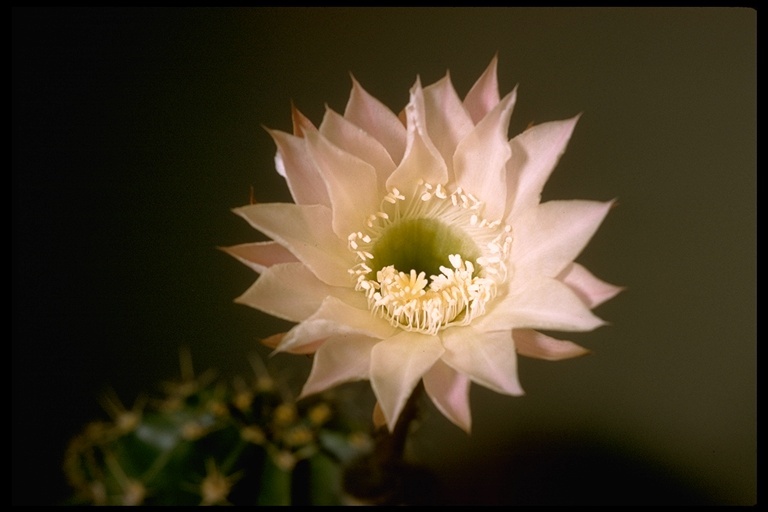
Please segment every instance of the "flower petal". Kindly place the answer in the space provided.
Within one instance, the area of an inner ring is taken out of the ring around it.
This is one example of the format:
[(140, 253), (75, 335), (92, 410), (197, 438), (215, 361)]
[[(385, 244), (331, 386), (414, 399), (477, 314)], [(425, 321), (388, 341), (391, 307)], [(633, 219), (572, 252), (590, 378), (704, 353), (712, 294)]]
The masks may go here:
[(603, 320), (594, 315), (573, 290), (563, 283), (554, 279), (540, 277), (520, 280), (516, 275), (509, 284), (509, 293), (498, 302), (492, 305), (484, 316), (477, 319), (476, 326), (480, 329), (490, 329), (525, 328), (566, 331), (589, 331), (606, 324)]
[(550, 122), (531, 127), (511, 140), (510, 145), (512, 155), (507, 165), (508, 174), (507, 183), (509, 211), (507, 213), (507, 223), (511, 223), (512, 218), (526, 209), (534, 206), (539, 203), (541, 192), (545, 183), (562, 155), (570, 138), (579, 116), (567, 120)]
[(317, 350), (314, 356), (312, 368), (300, 395), (299, 399), (345, 382), (368, 379), (371, 361), (371, 351), (380, 340), (357, 335), (342, 334), (328, 338)]
[(396, 115), (388, 108), (362, 88), (353, 76), (353, 87), (343, 116), (352, 122), (382, 143), (389, 153), (394, 163), (400, 162), (403, 156), (406, 144), (406, 132), (405, 128)]
[(441, 361), (437, 361), (433, 367), (423, 376), (425, 390), (437, 408), (444, 415), (451, 421), (469, 434), (471, 428), (471, 414), (469, 402), (469, 395), (470, 381), (468, 377), (459, 373)]
[(581, 356), (590, 353), (588, 350), (570, 341), (559, 340), (530, 329), (514, 329), (512, 334), (518, 354), (529, 357), (554, 361)]
[(295, 262), (298, 261), (294, 255), (284, 247), (278, 243), (273, 241), (248, 243), (227, 247), (223, 247), (220, 249), (229, 254), (259, 273), (263, 273), (266, 268), (278, 263)]
[(280, 263), (265, 269), (261, 275), (251, 287), (234, 301), (283, 319), (295, 322), (299, 322), (311, 316), (320, 306), (326, 296), (336, 293), (334, 289), (321, 281), (301, 263)]
[(324, 118), (320, 126), (319, 131), (326, 139), (344, 151), (364, 161), (373, 167), (376, 173), (379, 189), (383, 190), (386, 179), (394, 170), (396, 166), (388, 152), (382, 144), (356, 125), (329, 108), (327, 108)]
[(394, 428), (400, 413), (416, 385), (422, 377), (435, 363), (440, 357), (444, 351), (437, 337), (401, 330), (398, 334), (375, 345), (371, 353), (370, 379), (373, 390), (380, 404), (390, 430)]
[(433, 184), (446, 184), (448, 180), (447, 168), (443, 159), (426, 134), (424, 116), (422, 91), (418, 84), (411, 90), (411, 99), (405, 110), (408, 128), (408, 144), (403, 160), (387, 181), (386, 185), (387, 191), (396, 188), (409, 196), (415, 193), (419, 180)]
[(397, 329), (384, 320), (371, 314), (362, 295), (355, 292), (353, 296), (344, 299), (359, 299), (358, 307), (333, 296), (327, 297), (314, 314), (290, 330), (277, 348), (277, 351), (289, 351), (335, 334), (356, 334), (379, 339), (388, 338), (395, 334)]
[(509, 123), (516, 96), (516, 90), (509, 94), (459, 143), (453, 158), (453, 166), (457, 184), (485, 201), (484, 215), (489, 219), (494, 220), (503, 218), (506, 207), (506, 163), (511, 153), (507, 136)]
[(376, 211), (382, 195), (378, 189), (376, 173), (372, 166), (347, 152), (343, 151), (331, 143), (317, 132), (306, 132), (306, 137), (309, 153), (319, 170), (328, 191), (332, 206), (333, 217), (332, 224), (334, 232), (345, 241), (349, 234), (358, 230), (364, 223), (367, 216)]
[(291, 105), (292, 122), (293, 126), (293, 135), (298, 137), (302, 137), (305, 132), (309, 130), (316, 130), (316, 128), (312, 122), (302, 113), (297, 109), (293, 103)]
[(605, 202), (578, 200), (550, 201), (530, 210), (513, 225), (513, 244), (512, 248), (516, 271), (536, 272), (547, 277), (555, 277), (578, 256), (595, 232), (612, 206), (613, 201)]
[(613, 285), (603, 281), (596, 277), (580, 264), (572, 263), (563, 270), (557, 278), (568, 285), (585, 303), (589, 308), (593, 308), (612, 298), (624, 289), (624, 287)]
[(267, 129), (268, 132), (273, 139), (278, 149), (275, 158), (277, 172), (285, 178), (292, 196), (297, 204), (321, 204), (330, 207), (330, 200), (324, 183), (314, 163), (308, 155), (304, 139), (281, 131)]
[(331, 228), (331, 212), (327, 207), (320, 205), (300, 205), (281, 203), (255, 204), (235, 209), (234, 212), (245, 219), (255, 228), (261, 231), (285, 247), (312, 270), (318, 278), (331, 285), (338, 286), (350, 286), (350, 277), (346, 270), (354, 264), (354, 258), (344, 244), (334, 233)]
[(467, 376), (472, 381), (489, 388), (499, 393), (517, 396), (524, 394), (518, 379), (516, 350), (510, 331), (482, 332), (471, 327), (446, 329), (442, 337), (443, 345), (446, 349), (441, 360), (457, 371)]
[(465, 108), (473, 122), (476, 126), (499, 102), (500, 98), (498, 87), (497, 70), (497, 56), (494, 56), (489, 65), (481, 76), (472, 87), (466, 96), (463, 103)]
[(429, 137), (442, 156), (448, 167), (449, 178), (453, 176), (453, 156), (458, 143), (472, 131), (474, 125), (451, 83), (450, 77), (447, 73), (444, 78), (433, 84), (424, 88), (423, 93), (426, 118), (426, 127)]

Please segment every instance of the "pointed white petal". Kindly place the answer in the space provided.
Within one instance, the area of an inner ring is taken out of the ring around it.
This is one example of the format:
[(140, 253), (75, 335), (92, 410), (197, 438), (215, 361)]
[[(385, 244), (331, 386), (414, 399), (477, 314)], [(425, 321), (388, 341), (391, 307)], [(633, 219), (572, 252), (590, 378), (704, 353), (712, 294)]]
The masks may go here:
[(388, 179), (386, 185), (388, 190), (395, 188), (407, 195), (415, 194), (419, 180), (433, 184), (446, 184), (448, 179), (447, 167), (443, 159), (426, 134), (424, 115), (423, 96), (418, 80), (411, 92), (411, 99), (405, 110), (408, 128), (408, 146), (404, 157), (401, 163)]
[(588, 271), (585, 267), (577, 263), (573, 263), (564, 269), (557, 278), (568, 285), (584, 302), (589, 308), (593, 308), (614, 297), (620, 292), (624, 290), (624, 287), (613, 285), (601, 280)]
[(372, 315), (362, 294), (355, 293), (353, 297), (344, 297), (348, 299), (359, 299), (357, 304), (353, 305), (331, 296), (327, 297), (314, 314), (288, 332), (278, 347), (276, 351), (290, 351), (300, 346), (309, 344), (336, 334), (355, 334), (380, 339), (387, 338), (395, 334), (396, 328), (377, 316)]
[(371, 362), (371, 351), (380, 340), (354, 335), (339, 335), (328, 338), (317, 350), (314, 356), (312, 368), (309, 376), (301, 392), (300, 398), (322, 391), (345, 382), (368, 379)]
[(524, 393), (519, 383), (517, 371), (517, 360), (515, 348), (510, 331), (482, 332), (470, 327), (445, 329), (442, 339), (445, 350), (442, 360), (457, 371), (469, 377), (470, 380), (495, 391), (499, 393), (518, 396)]
[(580, 356), (590, 353), (588, 350), (570, 341), (556, 339), (530, 329), (513, 329), (512, 334), (518, 354), (529, 357), (547, 360), (556, 361)]
[(531, 127), (510, 141), (511, 157), (507, 165), (508, 174), (507, 181), (509, 211), (507, 213), (507, 222), (510, 223), (515, 216), (526, 209), (538, 204), (543, 187), (564, 151), (580, 115), (568, 120), (549, 122)]
[(502, 219), (507, 206), (506, 187), (506, 164), (511, 154), (507, 136), (509, 123), (516, 96), (516, 90), (508, 95), (461, 141), (456, 149), (453, 166), (457, 184), (485, 202), (484, 216), (491, 220)]
[(439, 360), (423, 377), (424, 384), (426, 392), (440, 412), (455, 424), (468, 433), (471, 429), (471, 414), (469, 402), (469, 395), (470, 381), (468, 377), (457, 372), (452, 368)]
[(332, 205), (333, 218), (332, 225), (337, 236), (345, 240), (350, 233), (357, 231), (363, 226), (366, 218), (377, 209), (381, 196), (378, 186), (376, 172), (369, 164), (335, 146), (317, 132), (307, 132), (306, 137), (309, 154), (315, 163), (326, 185)]
[(327, 207), (319, 205), (300, 205), (281, 203), (255, 204), (233, 210), (248, 221), (252, 226), (270, 237), (285, 247), (310, 269), (323, 281), (334, 286), (351, 286), (352, 280), (347, 271), (354, 263), (354, 257), (343, 242), (335, 234), (331, 228), (331, 212)]
[(466, 95), (464, 102), (464, 106), (471, 118), (475, 126), (499, 103), (500, 99), (497, 76), (497, 56), (494, 56), (489, 65), (481, 76)]
[(307, 154), (306, 141), (302, 138), (277, 130), (267, 130), (273, 139), (278, 149), (275, 159), (275, 163), (278, 173), (285, 177), (292, 196), (297, 204), (321, 204), (330, 207), (330, 200), (324, 183), (314, 163)]
[(594, 234), (612, 206), (613, 201), (603, 202), (579, 200), (568, 200), (564, 201), (549, 201), (529, 210), (513, 226), (513, 236), (512, 257), (517, 271), (537, 273), (547, 277), (555, 277), (578, 256)]
[(276, 242), (271, 241), (263, 242), (249, 243), (226, 247), (220, 249), (234, 257), (257, 272), (262, 273), (267, 268), (277, 263), (298, 262), (297, 258), (289, 251), (284, 247)]
[(283, 319), (295, 322), (299, 322), (307, 318), (317, 310), (328, 295), (335, 293), (333, 287), (329, 286), (321, 281), (301, 263), (281, 263), (267, 268), (250, 288), (234, 301)]
[(475, 322), (478, 329), (499, 329), (524, 328), (565, 331), (590, 331), (605, 324), (605, 322), (593, 314), (571, 288), (559, 281), (549, 278), (519, 278), (516, 274), (509, 284), (509, 293), (497, 302), (491, 305), (487, 313)]
[(302, 137), (306, 131), (313, 131), (317, 129), (312, 122), (292, 104), (291, 105), (293, 128), (293, 135), (298, 137)]
[(449, 177), (453, 177), (453, 156), (458, 143), (472, 131), (474, 124), (459, 98), (447, 74), (443, 79), (423, 89), (427, 133), (448, 166)]
[(343, 116), (352, 122), (379, 141), (387, 149), (394, 163), (400, 162), (403, 156), (406, 144), (406, 132), (405, 128), (396, 115), (388, 108), (362, 88), (358, 82), (353, 77), (353, 87)]
[(377, 176), (378, 189), (383, 190), (386, 179), (394, 170), (396, 166), (390, 155), (381, 143), (372, 137), (362, 129), (329, 108), (327, 108), (324, 118), (320, 126), (319, 131), (326, 139), (344, 151), (364, 161), (373, 167)]
[(435, 363), (443, 353), (443, 349), (437, 337), (401, 330), (398, 334), (377, 344), (371, 352), (371, 365), (370, 374), (372, 388), (380, 404), (390, 430), (394, 428), (400, 413), (416, 385), (422, 377)]

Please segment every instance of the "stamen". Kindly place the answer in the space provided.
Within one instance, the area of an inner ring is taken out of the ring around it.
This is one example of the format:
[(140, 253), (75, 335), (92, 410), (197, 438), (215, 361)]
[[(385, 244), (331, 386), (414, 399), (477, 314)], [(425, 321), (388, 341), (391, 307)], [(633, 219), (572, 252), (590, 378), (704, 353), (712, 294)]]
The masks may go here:
[[(505, 279), (508, 271), (505, 262), (512, 243), (511, 227), (498, 220), (489, 221), (482, 216), (483, 203), (459, 186), (451, 193), (441, 183), (433, 184), (418, 180), (419, 190), (409, 199), (394, 187), (383, 198), (379, 211), (368, 216), (365, 222), (368, 229), (351, 233), (348, 237), (348, 247), (357, 255), (359, 262), (347, 272), (356, 277), (356, 290), (365, 294), (371, 312), (385, 319), (395, 327), (433, 335), (451, 325), (466, 325), (485, 312), (487, 303), (495, 298), (497, 285)], [(431, 258), (443, 259), (451, 266), (435, 265), (436, 274), (428, 276), (422, 268), (396, 268), (391, 262), (392, 257), (405, 265), (422, 265)], [(441, 256), (435, 249), (454, 242), (458, 251)], [(415, 251), (405, 250), (416, 255), (402, 258), (400, 244), (409, 242), (415, 245)], [(419, 237), (425, 233), (430, 240), (421, 248)], [(403, 241), (401, 237), (417, 235), (414, 240)], [(376, 272), (369, 266), (374, 261)], [(435, 233), (439, 233), (440, 239), (435, 241)]]

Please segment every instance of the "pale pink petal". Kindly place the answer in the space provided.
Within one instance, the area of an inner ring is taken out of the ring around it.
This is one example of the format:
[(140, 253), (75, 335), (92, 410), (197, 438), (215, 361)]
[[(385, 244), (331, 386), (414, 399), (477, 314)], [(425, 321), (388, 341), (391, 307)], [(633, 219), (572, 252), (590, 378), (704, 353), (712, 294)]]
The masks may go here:
[(555, 279), (532, 276), (523, 280), (516, 275), (509, 284), (509, 293), (491, 306), (485, 315), (477, 319), (475, 323), (478, 329), (501, 329), (524, 328), (565, 331), (590, 331), (606, 323), (595, 315), (591, 311), (570, 287)]
[(567, 200), (563, 201), (548, 201), (529, 211), (513, 225), (513, 244), (512, 249), (516, 272), (534, 272), (547, 277), (555, 277), (578, 256), (594, 234), (612, 206), (613, 201), (603, 202), (580, 200)]
[(589, 308), (593, 308), (612, 298), (624, 289), (624, 287), (613, 285), (601, 280), (596, 277), (580, 264), (572, 263), (563, 270), (557, 278), (573, 289), (576, 294), (582, 299)]
[(267, 129), (268, 132), (273, 139), (278, 149), (275, 158), (275, 165), (278, 173), (285, 178), (292, 196), (297, 204), (321, 204), (330, 207), (330, 200), (324, 183), (314, 163), (310, 158), (307, 152), (305, 139), (281, 131)]
[(556, 361), (580, 356), (590, 353), (588, 350), (570, 341), (556, 339), (530, 329), (513, 329), (512, 334), (518, 354), (529, 357), (547, 360)]
[(372, 415), (372, 421), (375, 429), (379, 429), (386, 426), (386, 419), (384, 415), (383, 411), (379, 402), (377, 401), (374, 408)]
[(448, 167), (449, 177), (453, 177), (453, 156), (459, 142), (463, 139), (472, 131), (474, 124), (457, 94), (451, 82), (448, 73), (444, 78), (433, 84), (423, 89), (424, 103), (426, 118), (426, 130), (430, 138), (442, 156)]
[(284, 247), (276, 242), (271, 241), (263, 242), (249, 243), (226, 247), (219, 248), (234, 257), (257, 272), (262, 273), (267, 268), (278, 263), (294, 262), (298, 261), (294, 255)]
[(373, 167), (376, 172), (379, 189), (383, 190), (386, 179), (394, 170), (396, 166), (388, 152), (382, 144), (356, 125), (327, 107), (324, 118), (320, 126), (319, 131), (326, 139), (344, 151), (364, 161)]
[(465, 375), (472, 381), (489, 388), (499, 393), (518, 396), (524, 393), (519, 383), (517, 369), (517, 358), (514, 344), (510, 331), (483, 332), (471, 327), (450, 328), (443, 331), (442, 339), (445, 352), (441, 360), (459, 372)]
[(464, 106), (471, 118), (475, 126), (499, 103), (500, 99), (497, 76), (497, 56), (494, 56), (489, 65), (467, 94), (464, 101)]
[(338, 298), (330, 296), (326, 298), (314, 314), (290, 330), (277, 348), (277, 351), (290, 351), (300, 346), (309, 344), (328, 337), (334, 334), (358, 334), (379, 339), (388, 338), (396, 333), (396, 328), (392, 326), (385, 320), (375, 316), (368, 310), (366, 301), (362, 294), (354, 294), (354, 296), (344, 298), (350, 300), (360, 299), (357, 304), (350, 304)]
[(455, 424), (468, 433), (471, 429), (471, 414), (469, 400), (470, 381), (468, 377), (457, 372), (452, 368), (439, 360), (423, 377), (425, 390), (439, 411)]
[(395, 188), (408, 195), (415, 194), (419, 179), (434, 185), (439, 184), (445, 185), (448, 180), (447, 167), (438, 151), (426, 135), (423, 116), (424, 112), (422, 91), (418, 82), (411, 91), (411, 99), (405, 110), (408, 128), (408, 146), (402, 162), (385, 183), (388, 190)]
[(313, 123), (291, 103), (291, 108), (293, 127), (293, 134), (298, 137), (303, 137), (303, 134), (308, 130), (316, 130), (316, 129)]
[(396, 115), (388, 108), (362, 88), (358, 82), (353, 78), (353, 87), (343, 116), (352, 122), (382, 143), (389, 153), (394, 163), (400, 162), (403, 156), (406, 144), (406, 132), (405, 128)]
[(390, 430), (394, 428), (398, 417), (416, 385), (422, 377), (435, 363), (443, 353), (443, 348), (437, 337), (401, 330), (398, 334), (375, 345), (371, 353), (370, 379), (373, 390), (380, 404)]
[(309, 376), (301, 392), (300, 398), (323, 391), (331, 387), (347, 382), (368, 379), (371, 363), (371, 351), (379, 340), (363, 336), (342, 334), (330, 337), (321, 344), (314, 355), (312, 368)]
[(506, 163), (510, 156), (510, 150), (507, 135), (510, 118), (516, 97), (516, 90), (502, 100), (473, 130), (470, 134), (461, 141), (456, 149), (453, 166), (457, 184), (485, 202), (484, 216), (490, 220), (502, 219), (507, 205), (506, 188)]
[(321, 281), (301, 263), (281, 263), (265, 269), (261, 275), (251, 287), (234, 301), (283, 319), (295, 322), (299, 322), (309, 317), (317, 310), (328, 295), (335, 293), (334, 289)]
[(304, 263), (323, 281), (333, 286), (349, 286), (351, 278), (347, 271), (354, 263), (354, 258), (344, 243), (335, 234), (331, 228), (331, 212), (327, 207), (319, 205), (300, 205), (280, 203), (256, 204), (232, 210), (237, 214), (243, 217), (254, 227), (285, 247)]
[(335, 146), (317, 132), (307, 132), (305, 136), (307, 141), (309, 154), (315, 163), (326, 185), (332, 205), (333, 218), (332, 222), (333, 230), (340, 239), (346, 240), (348, 235), (360, 229), (369, 215), (377, 211), (381, 198), (376, 173), (372, 166)]
[(544, 185), (564, 151), (573, 131), (579, 116), (567, 120), (550, 122), (531, 127), (510, 141), (511, 157), (507, 165), (508, 174), (507, 183), (509, 209), (507, 213), (507, 220), (508, 224), (519, 213), (539, 203), (542, 189)]

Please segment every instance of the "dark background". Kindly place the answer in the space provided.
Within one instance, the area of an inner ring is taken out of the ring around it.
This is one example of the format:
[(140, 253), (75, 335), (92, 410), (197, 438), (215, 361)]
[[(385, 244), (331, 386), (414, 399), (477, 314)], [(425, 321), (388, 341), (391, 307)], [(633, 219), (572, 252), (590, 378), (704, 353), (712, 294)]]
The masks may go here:
[[(60, 467), (66, 441), (89, 420), (103, 417), (98, 398), (110, 386), (129, 406), (137, 395), (178, 374), (178, 347), (190, 346), (197, 369), (218, 368), (223, 375), (249, 373), (248, 354), (267, 354), (255, 341), (287, 326), (231, 301), (251, 284), (255, 274), (215, 248), (255, 240), (259, 236), (229, 210), (248, 202), (250, 186), (260, 202), (291, 199), (273, 164), (274, 146), (262, 126), (290, 130), (290, 101), (318, 124), (326, 105), (343, 112), (352, 74), (373, 94), (399, 112), (418, 73), (426, 85), (442, 77), (447, 70), (462, 97), (498, 51), (501, 94), (520, 84), (511, 135), (529, 124), (583, 114), (568, 149), (545, 191), (545, 198), (620, 200), (579, 260), (599, 276), (628, 290), (596, 311), (612, 325), (572, 338), (595, 352), (589, 357), (557, 363), (521, 359), (522, 398), (510, 398), (473, 386), (473, 433), (469, 437), (429, 407), (414, 440), (413, 457), (433, 468), (443, 484), (436, 501), (472, 503), (755, 504), (756, 493), (756, 11), (742, 8), (650, 9), (327, 9), (12, 9), (13, 208), (12, 220), (13, 286), (12, 482), (14, 504), (58, 504), (68, 493)], [(306, 359), (279, 355), (272, 362), (299, 383), (309, 364)]]

